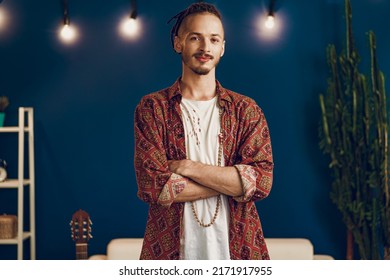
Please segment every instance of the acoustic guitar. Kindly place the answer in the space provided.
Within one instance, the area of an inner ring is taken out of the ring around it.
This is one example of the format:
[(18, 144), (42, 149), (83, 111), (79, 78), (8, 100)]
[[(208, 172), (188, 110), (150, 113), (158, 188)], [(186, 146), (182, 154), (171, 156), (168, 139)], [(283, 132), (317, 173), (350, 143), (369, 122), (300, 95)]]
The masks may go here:
[(92, 223), (88, 213), (80, 209), (73, 214), (72, 219), (70, 223), (71, 231), (71, 236), (74, 242), (75, 240), (76, 252), (76, 260), (84, 260), (88, 259), (88, 242), (92, 237), (91, 233), (91, 229)]

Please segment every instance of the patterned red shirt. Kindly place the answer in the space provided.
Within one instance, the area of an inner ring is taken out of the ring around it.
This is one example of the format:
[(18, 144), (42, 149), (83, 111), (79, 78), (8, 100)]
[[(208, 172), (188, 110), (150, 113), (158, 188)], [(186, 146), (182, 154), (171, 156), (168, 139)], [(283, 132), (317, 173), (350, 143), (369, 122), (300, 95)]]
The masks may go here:
[[(138, 187), (138, 197), (150, 205), (143, 245), (140, 259), (180, 259), (180, 237), (182, 233), (184, 203), (177, 203), (173, 202), (175, 198), (187, 185), (188, 179), (169, 171), (167, 161), (186, 159), (185, 136), (180, 107), (181, 95), (178, 79), (171, 87), (144, 96), (138, 105), (135, 112), (135, 157), (134, 162)], [(230, 216), (229, 237), (229, 246), (231, 259), (269, 259), (268, 251), (266, 246), (258, 213), (254, 202), (267, 197), (271, 189), (273, 174), (273, 163), (269, 129), (263, 113), (254, 100), (224, 88), (216, 80), (216, 92), (218, 96), (218, 103), (222, 110), (222, 119), (221, 128), (223, 140), (223, 153), (226, 166), (235, 166), (240, 176), (244, 192), (241, 197), (229, 197)]]

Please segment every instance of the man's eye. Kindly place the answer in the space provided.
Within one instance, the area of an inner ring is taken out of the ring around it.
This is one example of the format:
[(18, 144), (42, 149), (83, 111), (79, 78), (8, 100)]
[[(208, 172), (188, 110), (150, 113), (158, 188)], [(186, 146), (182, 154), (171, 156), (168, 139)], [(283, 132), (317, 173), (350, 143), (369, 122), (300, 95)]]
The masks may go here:
[(219, 39), (215, 38), (212, 38), (211, 41), (213, 43), (219, 43)]
[(194, 41), (199, 40), (199, 37), (195, 36), (191, 37), (190, 36), (190, 40)]

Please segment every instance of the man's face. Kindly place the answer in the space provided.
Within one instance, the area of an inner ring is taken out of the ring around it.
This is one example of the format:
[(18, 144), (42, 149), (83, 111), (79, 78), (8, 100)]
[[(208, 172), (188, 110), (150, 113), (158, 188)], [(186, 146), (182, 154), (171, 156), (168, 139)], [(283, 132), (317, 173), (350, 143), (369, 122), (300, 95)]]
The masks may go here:
[(209, 13), (189, 15), (183, 22), (179, 30), (178, 36), (175, 39), (175, 51), (182, 54), (183, 65), (199, 75), (207, 75), (211, 70), (215, 71), (215, 68), (224, 52), (225, 41), (224, 40), (224, 32), (222, 24), (218, 17)]

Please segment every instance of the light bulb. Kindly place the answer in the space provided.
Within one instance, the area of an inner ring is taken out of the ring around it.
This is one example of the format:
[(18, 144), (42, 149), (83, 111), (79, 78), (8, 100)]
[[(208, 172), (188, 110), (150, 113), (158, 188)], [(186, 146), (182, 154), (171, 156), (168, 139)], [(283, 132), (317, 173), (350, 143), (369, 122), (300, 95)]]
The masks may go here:
[(257, 14), (254, 19), (254, 23), (256, 27), (257, 36), (258, 36), (264, 41), (274, 42), (280, 39), (285, 25), (285, 18), (282, 13), (279, 12), (277, 18), (275, 18), (274, 13), (267, 13)]
[(140, 24), (139, 19), (135, 19), (130, 17), (125, 17), (121, 22), (119, 27), (121, 35), (125, 38), (129, 38), (130, 39), (138, 37), (140, 33)]
[(64, 24), (60, 32), (60, 37), (63, 42), (67, 43), (71, 43), (75, 41), (77, 37), (77, 31), (74, 27), (69, 25), (70, 24)]
[(273, 15), (268, 15), (266, 20), (265, 23), (265, 27), (269, 29), (273, 29), (275, 25), (275, 19)]
[(7, 18), (6, 12), (1, 6), (0, 9), (0, 30), (1, 30), (6, 26)]

